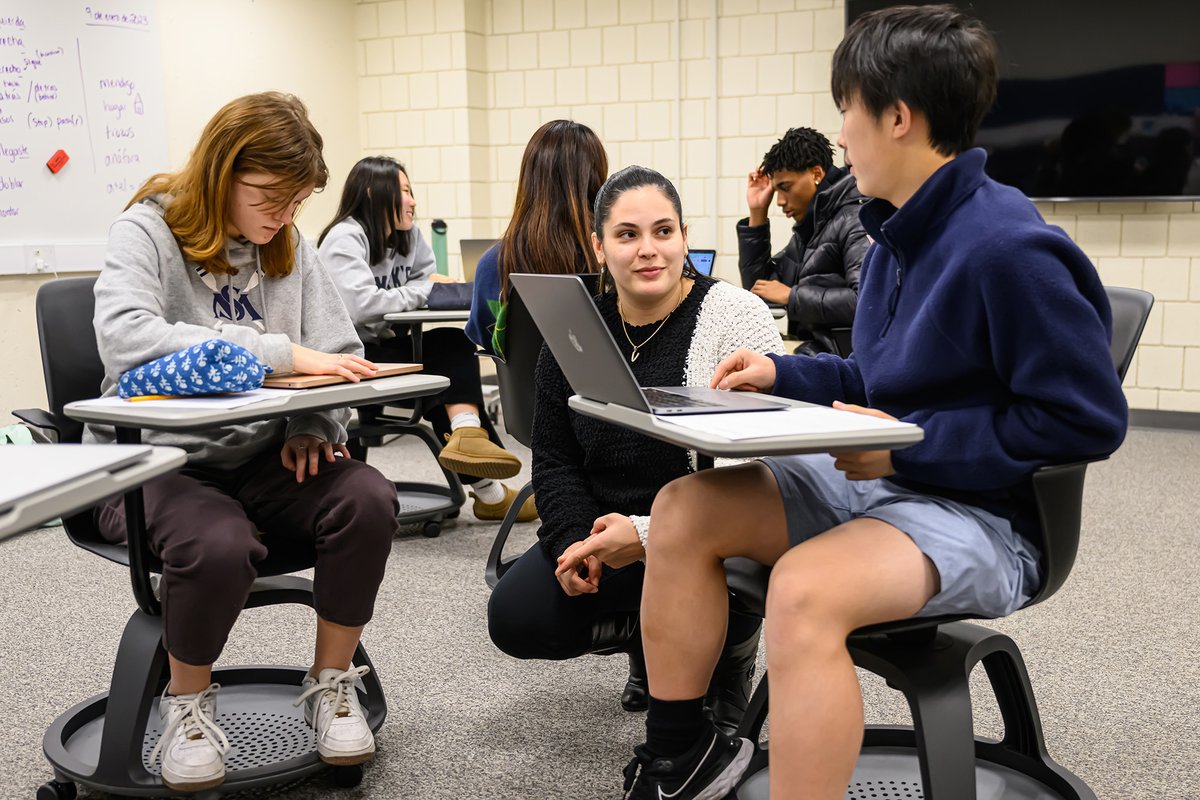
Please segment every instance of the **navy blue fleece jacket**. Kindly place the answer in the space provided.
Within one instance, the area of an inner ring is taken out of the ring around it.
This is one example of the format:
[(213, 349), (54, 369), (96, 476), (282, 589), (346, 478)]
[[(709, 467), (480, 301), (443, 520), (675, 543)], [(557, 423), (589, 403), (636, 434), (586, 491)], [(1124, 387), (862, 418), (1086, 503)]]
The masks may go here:
[(898, 210), (885, 201), (874, 200), (862, 208), (861, 221), (874, 242), (862, 265), (858, 308), (852, 329), (853, 355), (844, 360), (834, 356), (771, 356), (777, 367), (776, 394), (826, 404), (836, 400), (871, 406), (924, 428), (923, 442), (893, 453), (894, 481), (924, 491), (961, 500), (1007, 516), (1022, 533), (1037, 530), (1029, 476), (1039, 466), (1107, 455), (1119, 446), (1127, 429), (1127, 405), (1110, 356), (1111, 311), (1094, 266), (1061, 229), (1046, 224), (1026, 197), (984, 175), (985, 152), (973, 148), (942, 167)]

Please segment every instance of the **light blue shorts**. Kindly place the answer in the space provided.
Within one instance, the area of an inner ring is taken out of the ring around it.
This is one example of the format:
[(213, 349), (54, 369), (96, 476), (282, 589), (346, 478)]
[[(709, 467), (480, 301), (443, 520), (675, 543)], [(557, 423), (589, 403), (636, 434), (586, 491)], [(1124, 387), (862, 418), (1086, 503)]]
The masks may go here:
[(834, 465), (834, 457), (824, 454), (763, 458), (777, 480), (784, 502), (790, 546), (795, 546), (838, 525), (860, 517), (879, 519), (907, 534), (934, 564), (940, 576), (940, 591), (918, 612), (917, 616), (962, 615), (994, 618), (1008, 615), (1027, 603), (1039, 586), (1038, 551), (1028, 540), (1014, 531), (1009, 521), (978, 507), (909, 490), (884, 480), (850, 481)]

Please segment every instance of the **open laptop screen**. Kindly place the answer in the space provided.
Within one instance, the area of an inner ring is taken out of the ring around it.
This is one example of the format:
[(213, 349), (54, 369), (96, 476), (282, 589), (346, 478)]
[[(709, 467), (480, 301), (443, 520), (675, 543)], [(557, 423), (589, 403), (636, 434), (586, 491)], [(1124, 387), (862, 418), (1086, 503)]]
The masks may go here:
[(715, 250), (705, 250), (689, 249), (689, 257), (693, 265), (701, 275), (711, 276), (715, 257)]
[(463, 277), (464, 281), (469, 282), (474, 281), (476, 266), (486, 251), (499, 240), (493, 239), (461, 239), (460, 248), (462, 259)]

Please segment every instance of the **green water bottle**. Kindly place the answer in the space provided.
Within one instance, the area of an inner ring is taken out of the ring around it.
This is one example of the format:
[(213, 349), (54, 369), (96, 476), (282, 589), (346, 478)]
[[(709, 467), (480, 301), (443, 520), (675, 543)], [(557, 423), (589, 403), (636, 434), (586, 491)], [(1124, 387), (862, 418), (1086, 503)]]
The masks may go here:
[(441, 219), (435, 219), (431, 221), (432, 239), (431, 245), (435, 258), (437, 272), (443, 275), (448, 275), (448, 263), (446, 234), (447, 230), (447, 223)]

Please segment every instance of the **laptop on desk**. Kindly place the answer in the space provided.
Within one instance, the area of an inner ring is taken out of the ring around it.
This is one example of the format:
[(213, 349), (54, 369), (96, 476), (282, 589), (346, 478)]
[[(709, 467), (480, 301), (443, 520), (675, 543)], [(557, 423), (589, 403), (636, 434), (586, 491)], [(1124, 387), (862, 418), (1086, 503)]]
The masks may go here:
[(573, 390), (591, 400), (623, 406), (659, 415), (669, 415), (781, 410), (786, 406), (768, 397), (746, 392), (735, 392), (693, 387), (640, 387), (604, 322), (588, 290), (578, 276), (558, 275), (510, 274), (510, 277)]
[(496, 243), (498, 239), (460, 239), (460, 248), (462, 260), (463, 279), (466, 283), (474, 281), (477, 264), (487, 250)]

